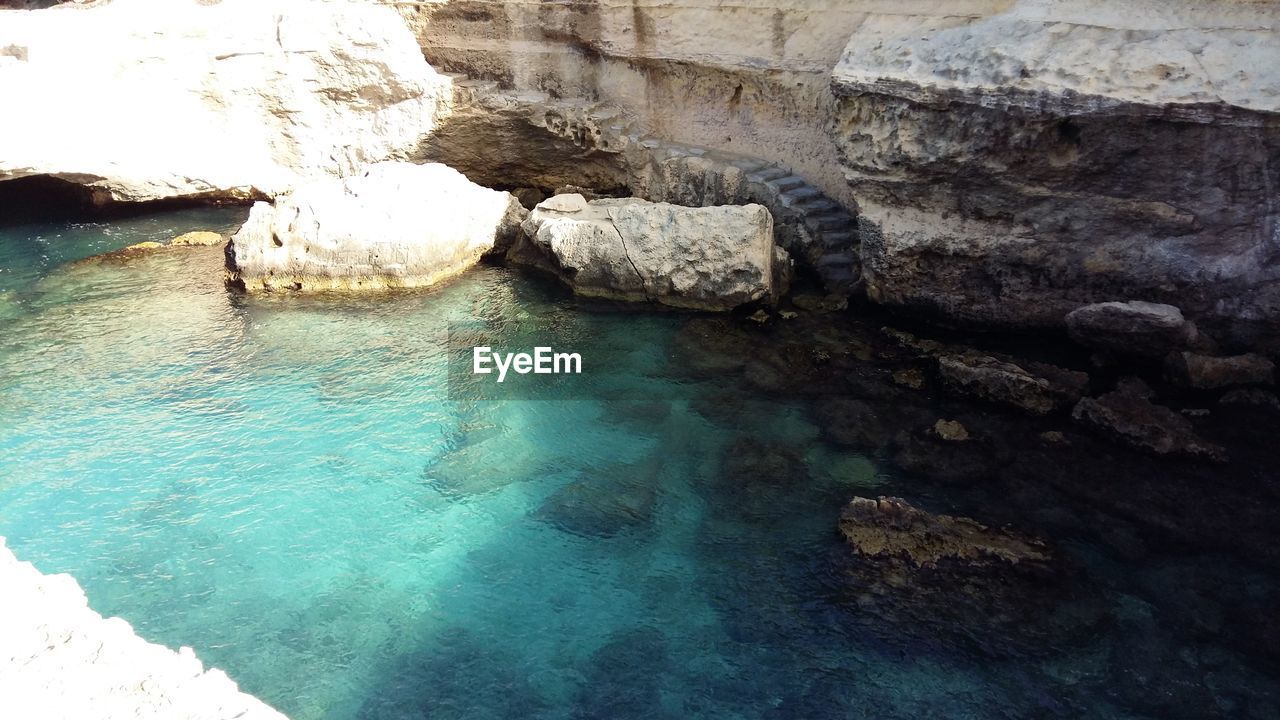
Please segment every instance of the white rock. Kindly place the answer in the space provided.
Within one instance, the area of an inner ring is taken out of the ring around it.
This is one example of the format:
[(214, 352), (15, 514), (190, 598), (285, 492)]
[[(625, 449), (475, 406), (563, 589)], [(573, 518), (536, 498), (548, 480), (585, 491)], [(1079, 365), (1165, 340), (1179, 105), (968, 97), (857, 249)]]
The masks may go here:
[(0, 10), (0, 83), (8, 104), (0, 125), (0, 180), (47, 174), (96, 189), (96, 201), (137, 201), (176, 197), (274, 197), (309, 176), (351, 174), (366, 164), (411, 153), (449, 104), (451, 81), (428, 66), (416, 42), (394, 10), (369, 3), (299, 3), (282, 0), (224, 0), (219, 3), (166, 0), (117, 0), (90, 8), (62, 7), (45, 10)]
[(190, 647), (175, 651), (139, 638), (127, 622), (118, 618), (105, 619), (89, 607), (81, 587), (68, 575), (43, 575), (31, 564), (19, 561), (0, 538), (0, 667), (0, 707), (4, 718), (54, 720), (112, 719), (197, 720), (285, 720), (285, 716), (240, 690), (221, 670), (205, 669)]
[(358, 176), (315, 180), (270, 203), (255, 203), (246, 222), (232, 238), (228, 252), (229, 279), (251, 291), (285, 289), (303, 290), (362, 289), (426, 286), (460, 273), (517, 233), (526, 212), (510, 193), (492, 190), (472, 183), (456, 170), (440, 164), (417, 165), (400, 162), (375, 163)]
[(694, 208), (632, 199), (586, 201), (579, 195), (561, 195), (541, 203), (524, 223), (525, 239), (512, 253), (513, 260), (553, 270), (580, 295), (627, 301), (648, 301), (681, 308), (726, 310), (755, 301), (773, 302), (778, 291), (772, 215), (761, 205)]

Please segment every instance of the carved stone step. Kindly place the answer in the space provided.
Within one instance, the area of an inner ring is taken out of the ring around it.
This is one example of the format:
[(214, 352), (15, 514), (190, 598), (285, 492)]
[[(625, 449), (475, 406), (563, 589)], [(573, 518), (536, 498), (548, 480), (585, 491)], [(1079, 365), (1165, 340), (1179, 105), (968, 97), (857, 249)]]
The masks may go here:
[(759, 183), (766, 183), (770, 181), (785, 177), (790, 174), (788, 170), (774, 166), (771, 166), (748, 175), (748, 180)]
[(846, 213), (839, 212), (822, 215), (805, 217), (804, 224), (811, 229), (818, 232), (835, 231), (851, 229), (854, 222), (853, 218)]
[(802, 203), (819, 199), (825, 199), (825, 197), (819, 189), (806, 185), (804, 185), (784, 192), (784, 197), (790, 204), (799, 206)]
[(853, 248), (857, 243), (857, 239), (854, 233), (846, 231), (832, 231), (820, 233), (820, 241), (823, 246), (831, 249), (838, 248)]
[(795, 189), (805, 186), (805, 182), (803, 178), (795, 175), (790, 175), (775, 179), (767, 182), (768, 185), (784, 194)]

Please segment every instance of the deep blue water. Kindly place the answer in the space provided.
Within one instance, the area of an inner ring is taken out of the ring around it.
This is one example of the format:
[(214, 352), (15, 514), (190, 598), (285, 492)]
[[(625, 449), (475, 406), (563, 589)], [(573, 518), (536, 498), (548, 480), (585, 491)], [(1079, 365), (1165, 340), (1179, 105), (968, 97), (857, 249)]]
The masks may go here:
[[(97, 253), (195, 228), (232, 228), (244, 211), (200, 209), (101, 224), (0, 229), (0, 532), (19, 557), (78, 578), (98, 612), (124, 617), (150, 641), (195, 647), (200, 657), (296, 720), (359, 718), (883, 718), (1161, 717), (1160, 702), (1134, 704), (1134, 693), (1159, 692), (1163, 679), (1115, 693), (1114, 656), (1124, 652), (1217, 653), (1215, 706), (1224, 716), (1265, 717), (1275, 696), (1275, 679), (1214, 644), (1183, 647), (1149, 597), (1122, 586), (1099, 590), (1114, 618), (1069, 647), (1028, 658), (985, 654), (964, 643), (895, 641), (903, 632), (859, 615), (840, 567), (836, 517), (851, 496), (905, 491), (908, 482), (871, 458), (827, 446), (802, 401), (745, 395), (729, 421), (705, 414), (706, 399), (741, 391), (714, 378), (690, 379), (673, 367), (672, 341), (688, 318), (676, 314), (584, 312), (555, 288), (500, 268), (482, 268), (436, 290), (365, 298), (244, 298), (228, 294), (219, 281), (219, 249), (173, 250), (121, 261), (74, 262)], [(567, 401), (473, 401), (448, 395), (445, 359), (449, 324), (478, 322), (493, 328), (542, 328), (605, 372)], [(724, 466), (743, 446), (783, 445), (799, 459), (803, 480), (776, 492), (736, 483)], [(1121, 578), (1132, 570), (1102, 559), (1099, 570)]]

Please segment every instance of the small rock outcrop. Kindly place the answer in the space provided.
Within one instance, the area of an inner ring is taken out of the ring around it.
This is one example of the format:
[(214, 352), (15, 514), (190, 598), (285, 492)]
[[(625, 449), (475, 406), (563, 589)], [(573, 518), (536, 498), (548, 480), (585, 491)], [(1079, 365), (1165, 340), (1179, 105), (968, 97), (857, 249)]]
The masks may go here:
[[(393, 9), (370, 3), (339, 2), (301, 5), (283, 0), (224, 0), (220, 2), (176, 3), (165, 0), (131, 0), (98, 4), (92, 7), (0, 11), (0, 88), (40, 111), (9, 112), (0, 141), (0, 181), (42, 175), (89, 188), (95, 203), (183, 198), (235, 199), (273, 197), (312, 177), (353, 174), (368, 163), (412, 154), (448, 107), (452, 82), (427, 64), (411, 32)], [(127, 108), (129, 112), (102, 112), (104, 108)]]
[(249, 291), (296, 290), (361, 290), (428, 286), (464, 271), (487, 253), (502, 249), (517, 232), (526, 212), (512, 195), (473, 184), (460, 173), (441, 164), (417, 165), (398, 162), (377, 163), (358, 176), (316, 180), (268, 203), (255, 203), (246, 222), (233, 237), (227, 248), (228, 281)]
[(1197, 389), (1215, 389), (1236, 386), (1273, 384), (1275, 376), (1275, 365), (1270, 359), (1257, 354), (1248, 354), (1226, 357), (1214, 357), (1185, 351), (1171, 354), (1166, 358), (1166, 369), (1170, 380), (1182, 386)]
[(1095, 398), (1082, 398), (1073, 409), (1073, 417), (1131, 446), (1161, 455), (1181, 455), (1225, 462), (1226, 456), (1224, 449), (1201, 438), (1195, 431), (1188, 419), (1171, 409), (1151, 402), (1143, 393), (1125, 387)]
[(225, 240), (224, 236), (219, 233), (208, 231), (193, 231), (178, 236), (169, 241), (169, 245), (174, 246), (210, 246), (222, 244)]
[(1139, 301), (1096, 303), (1079, 308), (1066, 315), (1065, 322), (1069, 333), (1074, 340), (1088, 347), (1124, 355), (1160, 357), (1172, 351), (1187, 347), (1195, 338), (1195, 327), (1186, 321), (1181, 311), (1176, 306)]
[(1043, 566), (1051, 561), (1052, 555), (1043, 542), (1008, 530), (991, 529), (969, 518), (932, 514), (914, 507), (901, 498), (881, 497), (875, 500), (857, 496), (843, 509), (839, 524), (841, 533), (854, 551), (864, 558), (886, 563), (900, 569), (934, 568), (947, 564), (975, 569), (1024, 564)]
[(679, 308), (720, 311), (755, 302), (774, 303), (780, 285), (779, 270), (786, 266), (785, 253), (774, 245), (772, 216), (760, 205), (699, 207), (695, 208), (631, 199), (602, 199), (589, 202), (579, 194), (559, 195), (539, 204), (524, 223), (524, 237), (508, 255), (514, 262), (540, 267), (554, 273), (579, 295), (621, 301), (646, 301)]
[(1088, 383), (1088, 376), (1084, 373), (1063, 369), (1043, 363), (1026, 363), (1020, 364), (975, 352), (942, 355), (939, 360), (939, 374), (947, 385), (960, 393), (988, 401), (1015, 407), (1034, 414), (1041, 415), (1069, 406), (1081, 397)]
[(19, 561), (0, 538), (0, 639), (0, 690), (6, 717), (75, 718), (159, 718), (179, 720), (285, 720), (285, 716), (243, 691), (221, 670), (206, 669), (189, 647), (176, 651), (144, 640), (121, 618), (104, 618), (88, 606), (86, 596), (74, 579), (67, 575), (45, 575), (29, 563)]

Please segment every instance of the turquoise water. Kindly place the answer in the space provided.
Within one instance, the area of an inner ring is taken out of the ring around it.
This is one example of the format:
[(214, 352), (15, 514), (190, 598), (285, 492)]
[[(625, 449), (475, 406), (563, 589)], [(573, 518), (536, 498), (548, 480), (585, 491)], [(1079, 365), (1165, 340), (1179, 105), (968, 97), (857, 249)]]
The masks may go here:
[[(553, 287), (500, 268), (482, 268), (438, 290), (365, 298), (244, 298), (226, 293), (220, 282), (220, 248), (173, 250), (120, 260), (76, 261), (124, 245), (193, 229), (233, 227), (244, 211), (199, 209), (103, 224), (24, 226), (0, 231), (0, 531), (15, 552), (47, 572), (71, 572), (100, 612), (127, 618), (146, 639), (184, 646), (293, 718), (830, 718), (1157, 717), (1116, 699), (1107, 667), (1120, 642), (1105, 622), (1073, 647), (1028, 658), (985, 654), (964, 643), (932, 642), (861, 616), (847, 596), (834, 520), (850, 497), (911, 489), (879, 460), (826, 445), (801, 399), (750, 395), (713, 374), (691, 377), (675, 366), (673, 342), (688, 319), (680, 315), (586, 312)], [(570, 401), (449, 399), (446, 365), (448, 331), (456, 323), (545, 330), (602, 372)], [(735, 456), (758, 446), (786, 447), (791, 484), (761, 487), (727, 472)], [(1227, 655), (1216, 682), (1252, 688), (1222, 714), (1265, 717), (1275, 684)], [(1148, 605), (1150, 599), (1108, 589), (1109, 606)]]

